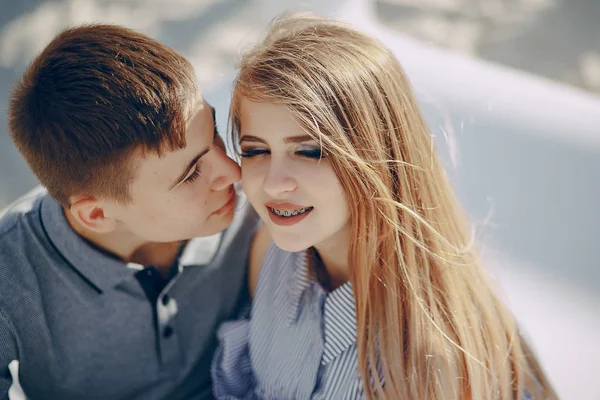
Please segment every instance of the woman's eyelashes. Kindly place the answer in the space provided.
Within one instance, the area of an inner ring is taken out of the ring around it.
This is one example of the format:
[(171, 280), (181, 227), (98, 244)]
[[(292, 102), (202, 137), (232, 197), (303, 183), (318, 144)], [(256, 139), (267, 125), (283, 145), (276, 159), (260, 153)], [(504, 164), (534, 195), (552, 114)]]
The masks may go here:
[[(311, 148), (303, 148), (296, 150), (294, 154), (301, 157), (309, 159), (320, 159), (324, 157), (322, 152), (320, 148)], [(246, 158), (250, 158), (262, 155), (270, 154), (270, 150), (263, 148), (241, 148), (241, 157)]]
[(296, 151), (296, 154), (302, 157), (308, 158), (311, 159), (319, 159), (323, 158), (323, 153), (320, 148), (305, 148), (307, 149), (303, 149)]
[(269, 152), (269, 151), (265, 149), (255, 148), (242, 148), (241, 151), (241, 157), (246, 158), (250, 158), (261, 155), (270, 153)]

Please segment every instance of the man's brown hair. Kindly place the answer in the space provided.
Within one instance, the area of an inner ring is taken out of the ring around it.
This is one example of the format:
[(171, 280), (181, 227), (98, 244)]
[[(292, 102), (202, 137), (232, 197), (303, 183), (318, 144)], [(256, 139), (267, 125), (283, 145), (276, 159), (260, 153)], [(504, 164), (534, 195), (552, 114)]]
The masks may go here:
[(125, 203), (130, 200), (129, 187), (135, 176), (135, 169), (131, 161), (134, 152), (174, 150), (185, 147), (185, 134), (186, 122), (197, 98), (197, 88), (193, 68), (183, 57), (170, 48), (140, 33), (116, 25), (86, 25), (68, 29), (57, 35), (31, 63), (13, 90), (9, 105), (8, 122), (10, 136), (41, 183), (56, 200), (66, 205), (70, 196), (80, 194), (109, 198)]

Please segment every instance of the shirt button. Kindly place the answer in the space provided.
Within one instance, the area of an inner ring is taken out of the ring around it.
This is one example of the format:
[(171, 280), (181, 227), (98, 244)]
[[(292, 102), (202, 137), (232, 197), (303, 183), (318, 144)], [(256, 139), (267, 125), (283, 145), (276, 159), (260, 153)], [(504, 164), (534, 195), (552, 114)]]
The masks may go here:
[(163, 332), (163, 336), (164, 338), (168, 338), (172, 336), (173, 332), (173, 328), (170, 326), (166, 326)]
[(162, 298), (162, 302), (163, 306), (167, 306), (168, 302), (169, 304), (170, 298), (168, 294), (165, 294)]

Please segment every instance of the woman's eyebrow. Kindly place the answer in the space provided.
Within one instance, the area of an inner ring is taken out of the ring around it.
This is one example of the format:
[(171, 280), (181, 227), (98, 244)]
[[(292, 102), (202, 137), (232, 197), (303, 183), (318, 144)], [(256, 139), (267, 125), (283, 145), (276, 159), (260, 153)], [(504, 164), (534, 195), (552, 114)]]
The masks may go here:
[[(314, 138), (309, 135), (301, 135), (299, 136), (289, 136), (284, 138), (284, 143), (299, 143), (309, 141), (314, 141)], [(250, 142), (261, 143), (266, 144), (266, 141), (258, 137), (249, 134), (245, 134), (240, 137), (239, 141), (240, 143), (245, 142)]]

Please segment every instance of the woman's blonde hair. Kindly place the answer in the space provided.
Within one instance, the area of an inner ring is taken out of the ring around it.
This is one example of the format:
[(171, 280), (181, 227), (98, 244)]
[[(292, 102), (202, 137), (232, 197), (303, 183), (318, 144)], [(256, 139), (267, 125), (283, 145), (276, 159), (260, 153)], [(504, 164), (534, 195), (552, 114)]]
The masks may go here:
[(525, 388), (537, 400), (555, 397), (537, 362), (520, 336), (514, 319), (494, 294), (481, 271), (468, 224), (436, 155), (434, 143), (413, 97), (408, 80), (394, 55), (378, 41), (340, 23), (311, 16), (287, 15), (274, 20), (264, 41), (243, 56), (235, 83), (230, 117), (235, 144), (240, 131), (240, 100), (284, 104), (311, 135), (322, 145), (347, 195), (351, 212), (352, 239), (349, 256), (350, 274), (356, 302), (358, 361), (366, 395), (370, 398), (403, 399), (521, 399)]

